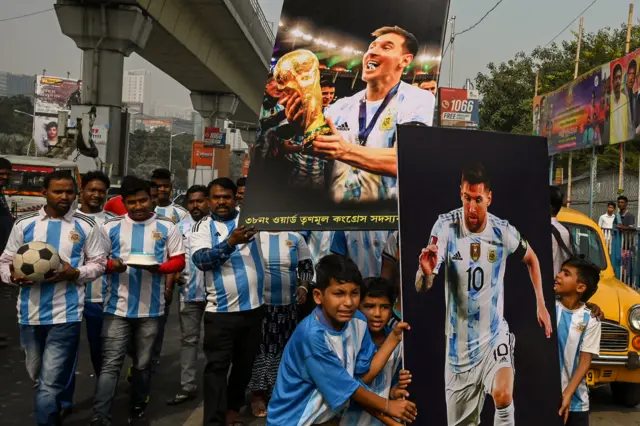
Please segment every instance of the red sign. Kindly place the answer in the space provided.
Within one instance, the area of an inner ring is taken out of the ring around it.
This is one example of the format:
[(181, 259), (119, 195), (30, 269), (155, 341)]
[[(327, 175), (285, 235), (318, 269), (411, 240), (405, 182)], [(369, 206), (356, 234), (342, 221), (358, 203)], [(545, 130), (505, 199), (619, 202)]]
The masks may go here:
[(196, 168), (197, 166), (212, 167), (213, 165), (213, 147), (205, 147), (205, 142), (193, 142), (192, 147), (191, 168)]
[(226, 144), (226, 133), (222, 130), (218, 128), (214, 127), (205, 127), (204, 136), (204, 145), (207, 147), (224, 148)]
[(450, 88), (439, 88), (440, 116), (440, 126), (445, 127), (477, 128), (479, 120), (479, 101), (477, 91), (473, 90)]

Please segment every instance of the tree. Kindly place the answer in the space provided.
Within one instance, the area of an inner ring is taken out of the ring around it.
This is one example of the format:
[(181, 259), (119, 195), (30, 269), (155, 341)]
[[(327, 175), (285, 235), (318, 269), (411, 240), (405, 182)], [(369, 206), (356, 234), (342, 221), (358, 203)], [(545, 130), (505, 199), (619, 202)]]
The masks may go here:
[[(539, 95), (550, 92), (573, 80), (577, 47), (577, 33), (574, 38), (559, 45), (554, 43), (547, 47), (537, 47), (529, 54), (518, 52), (513, 59), (498, 65), (492, 62), (487, 65), (488, 73), (478, 73), (475, 84), (481, 96), (480, 111), (480, 129), (494, 131), (524, 134), (532, 134), (532, 105), (535, 89), (536, 71), (539, 75)], [(605, 28), (593, 33), (583, 33), (579, 70), (581, 74), (624, 55), (627, 29), (627, 24), (617, 29)], [(598, 157), (599, 169), (618, 167), (618, 146), (606, 146)], [(582, 151), (574, 151), (574, 173), (578, 174), (589, 170), (590, 152)], [(638, 147), (627, 142), (627, 160), (625, 166), (630, 169), (637, 170), (638, 164)], [(640, 27), (632, 27), (631, 51), (640, 45)], [(556, 156), (556, 164), (563, 164), (568, 156), (565, 154)]]

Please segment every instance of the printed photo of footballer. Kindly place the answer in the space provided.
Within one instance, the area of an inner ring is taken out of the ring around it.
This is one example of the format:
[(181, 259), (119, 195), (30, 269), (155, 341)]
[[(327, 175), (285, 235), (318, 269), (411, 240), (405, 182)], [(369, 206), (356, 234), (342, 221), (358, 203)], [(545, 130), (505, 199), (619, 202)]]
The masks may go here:
[[(395, 2), (363, 0), (349, 1), (327, 0), (319, 7), (293, 0), (285, 0), (260, 114), (260, 129), (248, 176), (246, 200), (241, 219), (274, 215), (324, 216), (334, 214), (397, 215), (397, 188), (396, 125), (410, 123), (432, 126), (435, 104), (434, 94), (413, 84), (436, 78), (448, 0), (399, 0)], [(398, 224), (389, 222), (390, 228)]]
[[(439, 424), (450, 426), (474, 426), (480, 423), (507, 426), (547, 423), (530, 420), (537, 410), (546, 406), (539, 403), (543, 387), (530, 386), (543, 371), (557, 371), (558, 357), (551, 344), (556, 341), (551, 314), (554, 300), (550, 264), (550, 243), (547, 175), (543, 174), (547, 164), (545, 139), (464, 130), (411, 128), (400, 127), (404, 143), (399, 147), (401, 248), (403, 296), (403, 314), (413, 323), (428, 323), (435, 329), (428, 332), (437, 343), (427, 348), (408, 339), (405, 345), (405, 367), (411, 370), (416, 383), (429, 383), (427, 377), (437, 376), (439, 372), (431, 371), (424, 375), (426, 369), (439, 370), (440, 378), (430, 383), (443, 383), (436, 397), (438, 386), (425, 392), (445, 403)], [(428, 160), (417, 168), (414, 158), (427, 158), (418, 144), (425, 139), (432, 142), (430, 155), (441, 164)], [(535, 358), (550, 357), (542, 362), (555, 367), (537, 370)], [(436, 303), (442, 306), (440, 321), (436, 322), (431, 309)], [(557, 416), (557, 400), (548, 399), (549, 414)], [(421, 371), (416, 373), (411, 357), (421, 359)], [(561, 387), (548, 386), (548, 394), (558, 396)], [(529, 394), (535, 394), (536, 406), (526, 400)], [(431, 358), (440, 360), (429, 367), (423, 365)], [(425, 184), (430, 176), (437, 185)], [(532, 163), (534, 159), (540, 159), (540, 167)], [(428, 340), (423, 333), (419, 339)], [(408, 389), (414, 397), (416, 390)]]

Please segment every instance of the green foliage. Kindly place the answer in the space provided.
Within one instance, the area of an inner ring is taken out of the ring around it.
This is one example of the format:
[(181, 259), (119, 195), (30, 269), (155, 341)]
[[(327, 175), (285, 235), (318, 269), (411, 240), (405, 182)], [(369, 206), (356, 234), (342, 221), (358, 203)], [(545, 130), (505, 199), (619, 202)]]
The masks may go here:
[[(475, 84), (481, 96), (480, 113), (480, 129), (484, 130), (524, 134), (532, 134), (532, 105), (535, 89), (536, 72), (539, 72), (539, 85), (538, 94), (548, 93), (557, 89), (573, 80), (577, 47), (577, 34), (569, 41), (563, 41), (560, 45), (553, 43), (547, 47), (537, 47), (529, 54), (518, 52), (513, 59), (497, 65), (492, 62), (487, 65), (488, 73), (478, 73)], [(623, 24), (620, 28), (612, 29), (608, 27), (592, 33), (583, 32), (579, 69), (579, 75), (624, 55), (627, 30), (627, 25)], [(619, 155), (618, 146), (607, 146), (598, 155), (598, 170), (615, 169), (619, 168)], [(573, 176), (588, 172), (591, 150), (573, 151)], [(640, 150), (636, 142), (627, 143), (625, 169), (638, 170)], [(634, 26), (632, 32), (630, 51), (640, 47), (640, 26)], [(556, 166), (566, 166), (568, 154), (556, 155)]]
[[(170, 134), (169, 130), (163, 127), (159, 127), (150, 132), (142, 130), (137, 130), (130, 135), (129, 142), (129, 173), (144, 178), (149, 178), (153, 170), (157, 168), (167, 168), (169, 160)], [(187, 176), (191, 161), (191, 152), (193, 135), (184, 134), (173, 137), (171, 161), (171, 170), (175, 176), (175, 188), (187, 190)]]

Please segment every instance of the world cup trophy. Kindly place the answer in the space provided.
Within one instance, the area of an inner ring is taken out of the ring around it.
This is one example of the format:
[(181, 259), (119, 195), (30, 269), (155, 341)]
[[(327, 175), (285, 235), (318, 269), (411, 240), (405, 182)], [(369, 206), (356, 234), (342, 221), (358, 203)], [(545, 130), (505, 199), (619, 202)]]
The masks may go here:
[(301, 106), (304, 112), (304, 125), (303, 145), (312, 142), (317, 135), (332, 134), (322, 111), (322, 96), (320, 82), (319, 62), (315, 54), (308, 50), (301, 49), (290, 52), (282, 56), (276, 65), (274, 71), (274, 77), (279, 89), (290, 95), (298, 93), (301, 99)]

